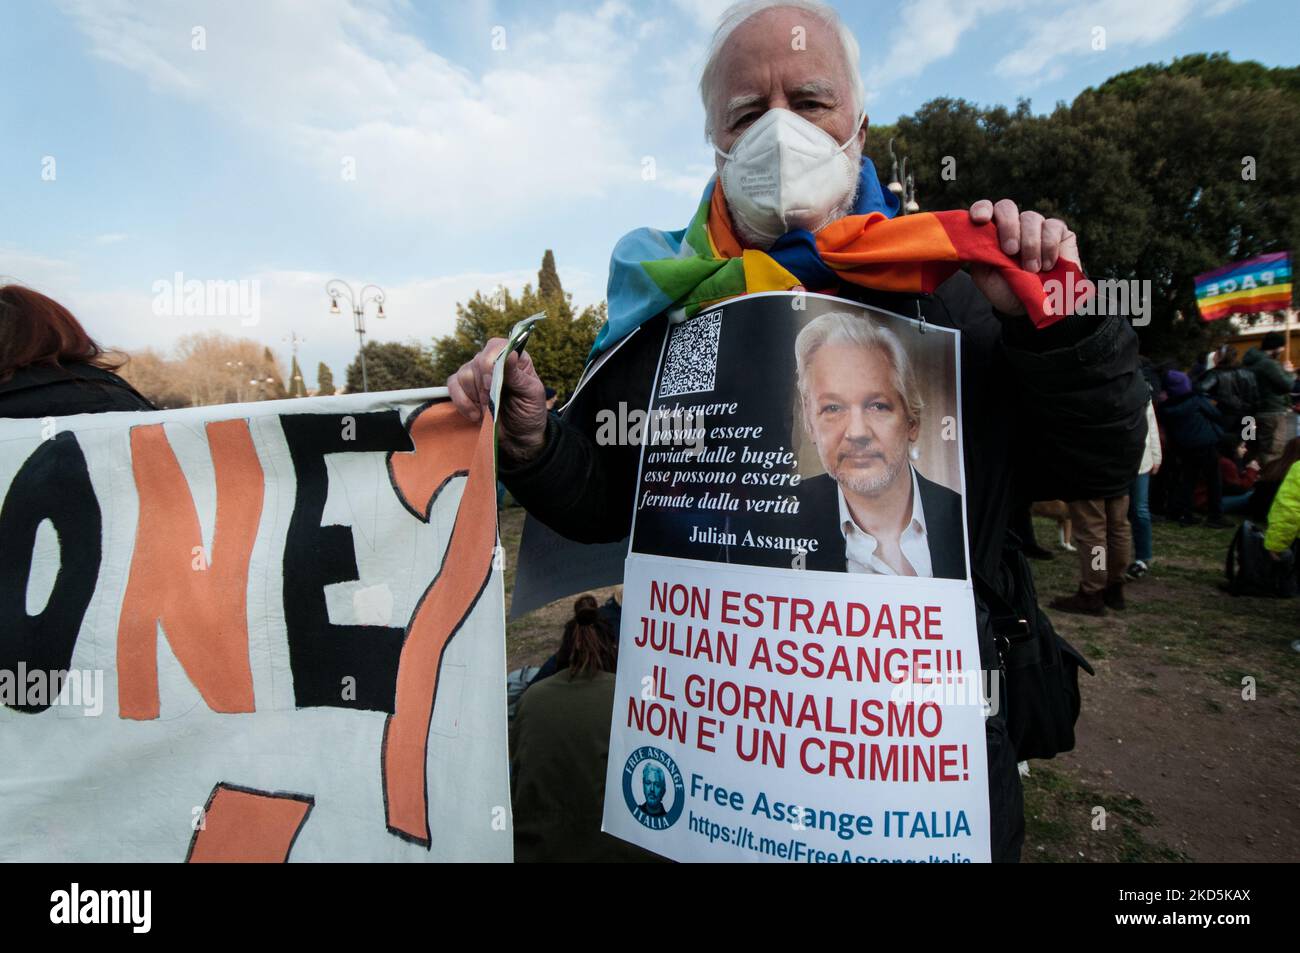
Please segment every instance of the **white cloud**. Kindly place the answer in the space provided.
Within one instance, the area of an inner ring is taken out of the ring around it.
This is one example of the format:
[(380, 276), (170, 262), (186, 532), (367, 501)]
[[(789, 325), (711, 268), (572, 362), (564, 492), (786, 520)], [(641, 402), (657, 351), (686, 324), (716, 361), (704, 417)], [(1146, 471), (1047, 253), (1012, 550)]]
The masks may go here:
[[(1193, 12), (1194, 0), (1142, 0), (1141, 4), (1126, 0), (1095, 0), (1091, 2), (1067, 3), (1038, 17), (1020, 49), (1001, 58), (995, 66), (996, 73), (1009, 78), (1046, 79), (1061, 75), (1064, 69), (1061, 59), (1083, 55), (1104, 55), (1106, 50), (1154, 43), (1174, 33)], [(1104, 40), (1104, 49), (1098, 50), (1095, 45), (1099, 37)]]
[(989, 15), (1020, 5), (1023, 0), (904, 0), (893, 20), (896, 24), (885, 47), (889, 51), (878, 63), (871, 62), (871, 49), (864, 49), (864, 59), (867, 65), (865, 80), (869, 98), (882, 87), (920, 75), (930, 64), (943, 59), (955, 52), (963, 36)]
[[(331, 315), (325, 285), (335, 275), (306, 270), (267, 269), (240, 276), (183, 273), (183, 280), (250, 282), (249, 293), (256, 287), (257, 318), (233, 308), (229, 314), (193, 315), (155, 313), (154, 280), (174, 282), (174, 274), (161, 275), (110, 291), (86, 288), (75, 263), (0, 247), (0, 283), (13, 279), (49, 295), (67, 306), (95, 339), (107, 346), (133, 351), (148, 347), (166, 351), (185, 333), (216, 331), (235, 337), (252, 337), (288, 359), (290, 334), (306, 339), (298, 352), (304, 371), (313, 381), (317, 362), (326, 361), (339, 378), (356, 353), (357, 341), (351, 313), (340, 300), (341, 315)], [(428, 343), (454, 329), (457, 303), (468, 301), (477, 290), (489, 294), (499, 285), (518, 293), (527, 282), (536, 285), (537, 271), (527, 270), (469, 272), (384, 286), (386, 319), (376, 319), (373, 306), (366, 311), (367, 340)], [(560, 267), (561, 280), (578, 302), (603, 299), (603, 277)], [(353, 289), (359, 289), (364, 282), (352, 280)]]
[(715, 28), (722, 13), (738, 0), (673, 0), (673, 5), (681, 12), (692, 18), (698, 26), (710, 32)]
[(1215, 0), (1206, 12), (1207, 17), (1216, 17), (1224, 14), (1244, 4), (1247, 0)]
[(53, 294), (55, 290), (67, 284), (75, 274), (76, 268), (68, 261), (32, 253), (10, 246), (0, 246), (0, 284), (13, 283), (22, 284), (48, 294)]
[(96, 244), (103, 245), (116, 244), (126, 240), (129, 236), (126, 233), (117, 232), (113, 233), (107, 233), (96, 236), (94, 240)]
[[(487, 60), (478, 75), (438, 54), (398, 23), (391, 5), (380, 0), (316, 0), (308, 7), (282, 2), (250, 4), (145, 3), (128, 0), (63, 0), (64, 9), (87, 37), (95, 54), (144, 77), (156, 88), (216, 112), (230, 128), (269, 143), (330, 190), (349, 189), (392, 216), (484, 226), (575, 200), (599, 198), (615, 185), (639, 180), (639, 158), (629, 144), (633, 120), (621, 106), (638, 91), (626, 66), (636, 52), (642, 20), (624, 3), (609, 0), (594, 10), (560, 13), (542, 28), (505, 18), (507, 49), (492, 53), (490, 33), (484, 32), (482, 50), (464, 50), (469, 60)], [(194, 25), (202, 26), (204, 50), (191, 48)]]

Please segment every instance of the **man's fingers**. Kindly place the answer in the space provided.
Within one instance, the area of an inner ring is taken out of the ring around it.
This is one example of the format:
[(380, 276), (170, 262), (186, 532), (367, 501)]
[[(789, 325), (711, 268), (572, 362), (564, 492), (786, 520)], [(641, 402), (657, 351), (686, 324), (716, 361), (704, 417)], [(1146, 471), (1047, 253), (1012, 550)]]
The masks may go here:
[(1059, 219), (1048, 219), (1043, 222), (1041, 245), (1041, 271), (1050, 271), (1055, 267), (1063, 249), (1063, 244), (1069, 233), (1068, 227)]
[(1021, 225), (1019, 210), (1015, 203), (1008, 199), (1003, 199), (993, 206), (993, 220), (997, 229), (999, 243), (1005, 254), (1014, 255), (1020, 251), (1022, 238), (1020, 233)]
[(490, 400), (493, 373), (496, 359), (507, 343), (503, 338), (491, 338), (480, 352), (475, 361), (476, 380), (479, 403), (481, 407), (486, 407)]
[(1067, 260), (1081, 267), (1081, 262), (1078, 248), (1077, 235), (1067, 225), (1065, 234), (1060, 243), (1058, 251), (1058, 258)]
[(972, 223), (978, 225), (985, 224), (992, 220), (993, 214), (993, 203), (989, 200), (983, 199), (975, 202), (970, 208), (969, 212)]
[(507, 357), (506, 374), (507, 380), (512, 387), (518, 389), (531, 382), (532, 378), (537, 377), (531, 358), (527, 350)]
[(1038, 272), (1042, 262), (1041, 253), (1042, 232), (1044, 220), (1040, 213), (1028, 211), (1020, 214), (1020, 253), (1022, 268), (1027, 271)]
[(477, 396), (477, 384), (472, 362), (467, 362), (449, 378), (447, 384), (452, 401), (462, 415), (475, 422), (481, 419), (480, 405)]

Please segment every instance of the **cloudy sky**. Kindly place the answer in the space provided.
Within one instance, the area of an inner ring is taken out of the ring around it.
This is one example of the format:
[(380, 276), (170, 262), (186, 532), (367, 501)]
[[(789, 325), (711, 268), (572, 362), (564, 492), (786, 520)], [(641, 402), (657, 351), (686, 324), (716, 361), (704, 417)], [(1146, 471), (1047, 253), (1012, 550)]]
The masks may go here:
[[(349, 318), (329, 315), (324, 283), (333, 277), (381, 284), (388, 293), (387, 320), (367, 323), (372, 338), (425, 341), (452, 328), (457, 300), (501, 284), (517, 289), (534, 278), (544, 248), (554, 248), (563, 281), (581, 305), (602, 300), (608, 252), (619, 235), (638, 225), (684, 226), (713, 167), (694, 83), (713, 23), (724, 2), (439, 2), (399, 0), (237, 0), (165, 3), (160, 0), (2, 0), (0, 24), (0, 275), (23, 281), (68, 303), (98, 339), (120, 347), (167, 346), (183, 333), (211, 329), (257, 338), (287, 355), (291, 331), (306, 339), (299, 353), (310, 384), (322, 359), (340, 375), (356, 347)], [(1042, 111), (1121, 70), (1195, 51), (1222, 51), (1271, 65), (1295, 64), (1291, 0), (904, 0), (837, 4), (861, 40), (870, 116), (886, 123), (941, 94), (1006, 105), (1026, 96)], [(258, 291), (256, 323), (238, 308), (219, 314), (168, 313), (156, 296), (179, 273), (185, 281), (242, 282)], [(1092, 48), (1097, 26), (1105, 29), (1105, 50)]]

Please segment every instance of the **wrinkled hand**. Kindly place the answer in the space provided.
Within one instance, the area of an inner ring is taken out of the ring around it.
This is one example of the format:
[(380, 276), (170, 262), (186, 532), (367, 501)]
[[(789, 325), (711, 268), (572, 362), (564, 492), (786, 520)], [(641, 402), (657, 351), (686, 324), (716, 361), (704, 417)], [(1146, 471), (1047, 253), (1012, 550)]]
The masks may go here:
[[(993, 221), (996, 227), (999, 245), (1008, 256), (1019, 257), (1022, 269), (1034, 273), (1051, 271), (1062, 258), (1081, 266), (1076, 236), (1061, 219), (1045, 219), (1041, 214), (1031, 211), (1020, 212), (1015, 203), (1005, 198), (995, 204), (986, 199), (974, 202), (969, 211), (972, 223), (978, 225)], [(1014, 315), (1025, 314), (1025, 308), (1005, 280), (993, 266), (972, 265), (972, 277), (980, 291), (999, 312)]]
[[(506, 360), (497, 428), (498, 451), (505, 460), (513, 464), (523, 463), (539, 454), (544, 446), (547, 417), (545, 387), (537, 373), (529, 355), (525, 352), (510, 354)], [(463, 416), (477, 424), (488, 406), (495, 360), (507, 343), (503, 338), (492, 338), (475, 357), (461, 366), (446, 382), (452, 402)]]

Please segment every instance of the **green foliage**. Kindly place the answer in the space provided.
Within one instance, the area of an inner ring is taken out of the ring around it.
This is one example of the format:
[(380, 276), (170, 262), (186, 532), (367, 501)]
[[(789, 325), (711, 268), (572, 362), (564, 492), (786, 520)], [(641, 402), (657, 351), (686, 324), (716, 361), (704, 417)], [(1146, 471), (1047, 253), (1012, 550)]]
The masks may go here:
[(441, 383), (482, 349), (492, 337), (505, 337), (516, 322), (539, 311), (546, 311), (547, 318), (536, 325), (527, 345), (527, 350), (542, 380), (565, 397), (578, 380), (595, 337), (605, 319), (605, 304), (590, 306), (575, 315), (571, 296), (562, 289), (552, 252), (546, 250), (536, 289), (529, 283), (517, 297), (504, 288), (489, 295), (478, 292), (465, 304), (458, 304), (456, 327), (452, 334), (433, 341), (432, 362), (436, 379)]
[(269, 347), (264, 347), (263, 360), (267, 373), (262, 382), (264, 386), (263, 392), (266, 398), (273, 399), (283, 399), (289, 395), (285, 388), (277, 358)]
[(317, 394), (323, 396), (332, 395), (336, 393), (332, 372), (326, 363), (320, 362), (318, 365), (317, 376), (318, 387)]
[[(369, 392), (432, 387), (445, 383), (445, 377), (438, 377), (428, 352), (417, 344), (369, 341), (364, 347)], [(364, 389), (359, 356), (349, 364), (346, 375), (348, 393), (360, 392)]]
[[(1270, 69), (1254, 62), (1234, 63), (1224, 54), (1199, 55), (1128, 71), (1040, 117), (1022, 100), (1013, 111), (1001, 106), (986, 108), (961, 100), (935, 99), (889, 129), (870, 131), (867, 148), (883, 178), (889, 179), (888, 134), (896, 135), (895, 149), (915, 175), (920, 206), (929, 210), (965, 208), (978, 199), (1012, 198), (1020, 207), (1063, 218), (1078, 234), (1084, 265), (1093, 278), (1150, 280), (1153, 296), (1151, 325), (1138, 329), (1144, 352), (1185, 362), (1230, 332), (1227, 322), (1203, 323), (1196, 311), (1193, 278), (1199, 272), (1265, 252), (1300, 249), (1300, 74), (1300, 68)], [(955, 160), (955, 178), (943, 177), (945, 156)], [(1248, 156), (1253, 162), (1255, 178), (1242, 177)]]
[(296, 355), (292, 357), (290, 377), (288, 392), (288, 397), (303, 397), (307, 396), (307, 391)]

